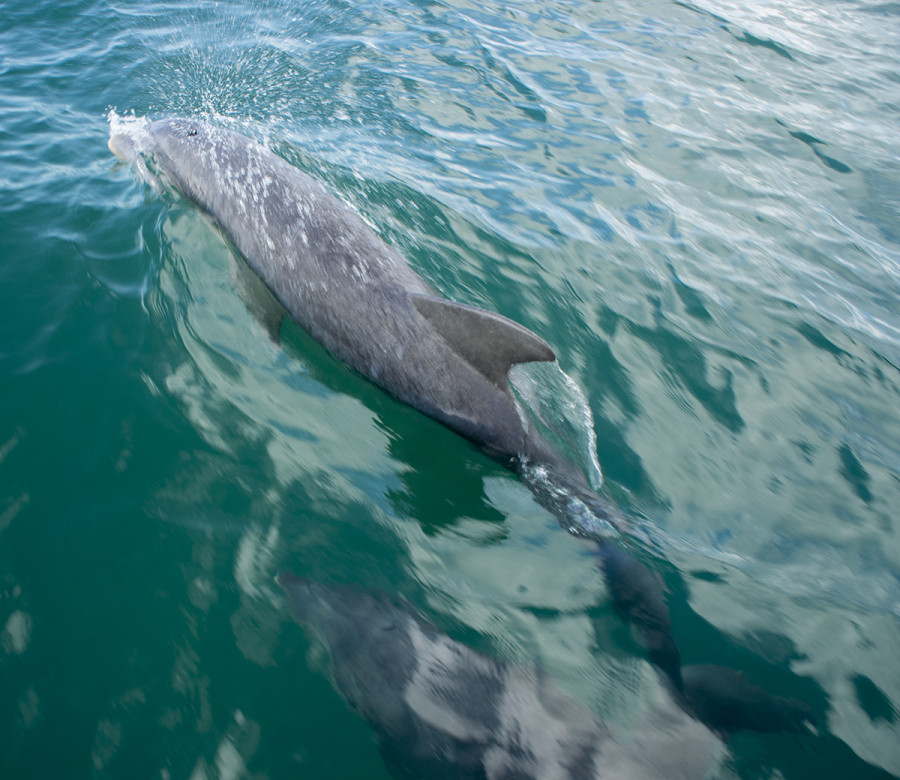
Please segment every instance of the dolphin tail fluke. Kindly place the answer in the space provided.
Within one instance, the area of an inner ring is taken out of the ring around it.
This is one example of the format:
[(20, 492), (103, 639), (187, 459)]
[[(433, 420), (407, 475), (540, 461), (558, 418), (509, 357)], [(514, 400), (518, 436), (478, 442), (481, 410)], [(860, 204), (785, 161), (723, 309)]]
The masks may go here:
[(498, 314), (482, 309), (423, 294), (413, 294), (409, 297), (419, 314), (426, 319), (457, 353), (500, 388), (507, 388), (507, 375), (511, 366), (518, 363), (555, 360), (555, 353), (544, 340), (526, 328)]
[(746, 729), (762, 732), (785, 732), (807, 733), (818, 724), (813, 709), (799, 700), (772, 695), (751, 683), (738, 671), (713, 665), (704, 664), (683, 667), (684, 695), (690, 712), (710, 727), (728, 736), (738, 731)]

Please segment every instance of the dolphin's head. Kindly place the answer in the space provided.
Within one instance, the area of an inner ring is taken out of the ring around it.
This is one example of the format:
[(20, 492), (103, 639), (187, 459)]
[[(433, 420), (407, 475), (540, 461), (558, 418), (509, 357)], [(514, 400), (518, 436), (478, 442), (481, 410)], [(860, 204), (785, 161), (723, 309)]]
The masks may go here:
[(222, 132), (210, 124), (195, 119), (176, 117), (154, 121), (148, 124), (146, 132), (148, 143), (146, 151), (152, 156), (151, 165), (157, 174), (191, 200), (203, 202), (209, 188), (216, 189), (216, 177), (221, 174), (218, 168), (215, 151)]
[(109, 118), (110, 126), (109, 148), (120, 160), (134, 165), (140, 175), (158, 191), (163, 182), (170, 184), (189, 197), (194, 197), (198, 182), (209, 169), (210, 151), (216, 142), (216, 128), (202, 121), (180, 117), (151, 121), (143, 117), (122, 117), (111, 111)]
[(375, 721), (387, 722), (393, 718), (390, 703), (396, 701), (416, 667), (417, 659), (410, 631), (415, 631), (415, 623), (409, 615), (385, 597), (371, 594), (348, 587), (332, 587), (308, 581), (291, 574), (280, 574), (277, 581), (287, 593), (295, 619), (311, 628), (330, 651), (335, 682), (350, 703)]
[(310, 581), (289, 573), (283, 573), (276, 579), (288, 595), (293, 613), (298, 620), (314, 629), (332, 647), (348, 641), (360, 643), (379, 641), (381, 633), (391, 633), (396, 627), (398, 622), (404, 622), (405, 613), (385, 597), (344, 586), (330, 586)]
[(177, 162), (181, 164), (189, 163), (208, 153), (211, 146), (215, 143), (217, 131), (215, 127), (205, 122), (191, 118), (173, 117), (150, 122), (147, 127), (147, 133), (153, 153), (163, 164)]

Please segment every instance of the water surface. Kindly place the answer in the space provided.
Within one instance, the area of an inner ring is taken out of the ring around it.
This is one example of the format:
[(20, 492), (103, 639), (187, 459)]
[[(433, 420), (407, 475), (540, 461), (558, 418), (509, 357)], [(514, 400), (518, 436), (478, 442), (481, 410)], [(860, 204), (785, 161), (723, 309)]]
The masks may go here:
[(773, 693), (804, 698), (826, 718), (820, 738), (741, 734), (712, 776), (811, 778), (900, 776), (900, 530), (900, 422), (900, 9), (895, 3), (790, 0), (779, 3), (636, 2), (386, 2), (28, 3), (9, 1), (0, 28), (0, 723), (0, 777), (387, 778), (371, 732), (329, 685), (326, 658), (290, 618), (274, 577), (280, 570), (404, 595), (443, 629), (498, 658), (541, 665), (594, 712), (625, 732), (660, 685), (639, 644), (613, 612), (595, 560), (540, 507), (517, 477), (438, 424), (391, 400), (290, 327), (278, 349), (245, 309), (227, 272), (231, 249), (190, 203), (154, 193), (106, 150), (108, 111), (200, 115), (259, 139), (333, 188), (446, 297), (503, 313), (552, 343), (560, 367), (519, 377), (540, 412), (634, 523), (636, 545), (652, 552), (669, 587), (675, 633), (685, 661), (731, 665)]

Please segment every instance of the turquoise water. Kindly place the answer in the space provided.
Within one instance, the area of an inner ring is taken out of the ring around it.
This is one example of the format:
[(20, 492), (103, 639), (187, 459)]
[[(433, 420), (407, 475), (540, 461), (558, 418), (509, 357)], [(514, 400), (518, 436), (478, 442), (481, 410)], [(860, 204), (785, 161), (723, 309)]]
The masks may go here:
[(732, 740), (711, 776), (814, 778), (900, 775), (900, 299), (900, 5), (874, 2), (637, 2), (411, 2), (27, 3), (10, 0), (0, 20), (0, 759), (1, 778), (385, 778), (372, 732), (330, 686), (326, 656), (290, 617), (273, 576), (282, 571), (401, 594), (452, 635), (507, 661), (539, 664), (573, 695), (626, 734), (660, 685), (639, 644), (613, 612), (595, 560), (542, 509), (517, 477), (461, 439), (347, 371), (297, 330), (286, 329), (281, 350), (249, 316), (228, 274), (230, 248), (190, 203), (154, 192), (107, 152), (107, 112), (200, 115), (250, 134), (328, 184), (447, 297), (503, 313), (542, 335), (556, 349), (560, 367), (517, 369), (522, 394), (633, 522), (633, 544), (651, 550), (670, 591), (674, 630), (685, 661), (730, 665), (773, 693), (803, 698), (825, 718), (819, 737), (743, 733)]

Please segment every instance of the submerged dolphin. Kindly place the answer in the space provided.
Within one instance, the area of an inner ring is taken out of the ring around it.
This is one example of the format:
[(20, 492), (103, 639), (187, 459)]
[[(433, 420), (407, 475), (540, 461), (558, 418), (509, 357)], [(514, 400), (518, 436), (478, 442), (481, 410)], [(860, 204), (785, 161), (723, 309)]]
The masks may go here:
[(296, 619), (313, 630), (330, 651), (334, 683), (348, 702), (376, 731), (386, 765), (397, 777), (422, 779), (451, 777), (460, 780), (595, 780), (686, 780), (704, 777), (724, 748), (712, 731), (679, 708), (666, 693), (642, 719), (635, 734), (623, 740), (579, 702), (566, 695), (539, 669), (507, 664), (484, 655), (455, 640), (386, 598), (345, 587), (327, 587), (284, 573), (277, 580), (285, 590)]
[(547, 342), (522, 326), (495, 313), (443, 299), (409, 266), (401, 254), (381, 240), (354, 211), (301, 171), (248, 137), (194, 119), (170, 118), (137, 125), (113, 125), (108, 147), (120, 158), (161, 177), (211, 215), (290, 317), (340, 360), (402, 400), (497, 454), (555, 461), (555, 456), (529, 429), (518, 410), (507, 380), (512, 364), (556, 359)]

